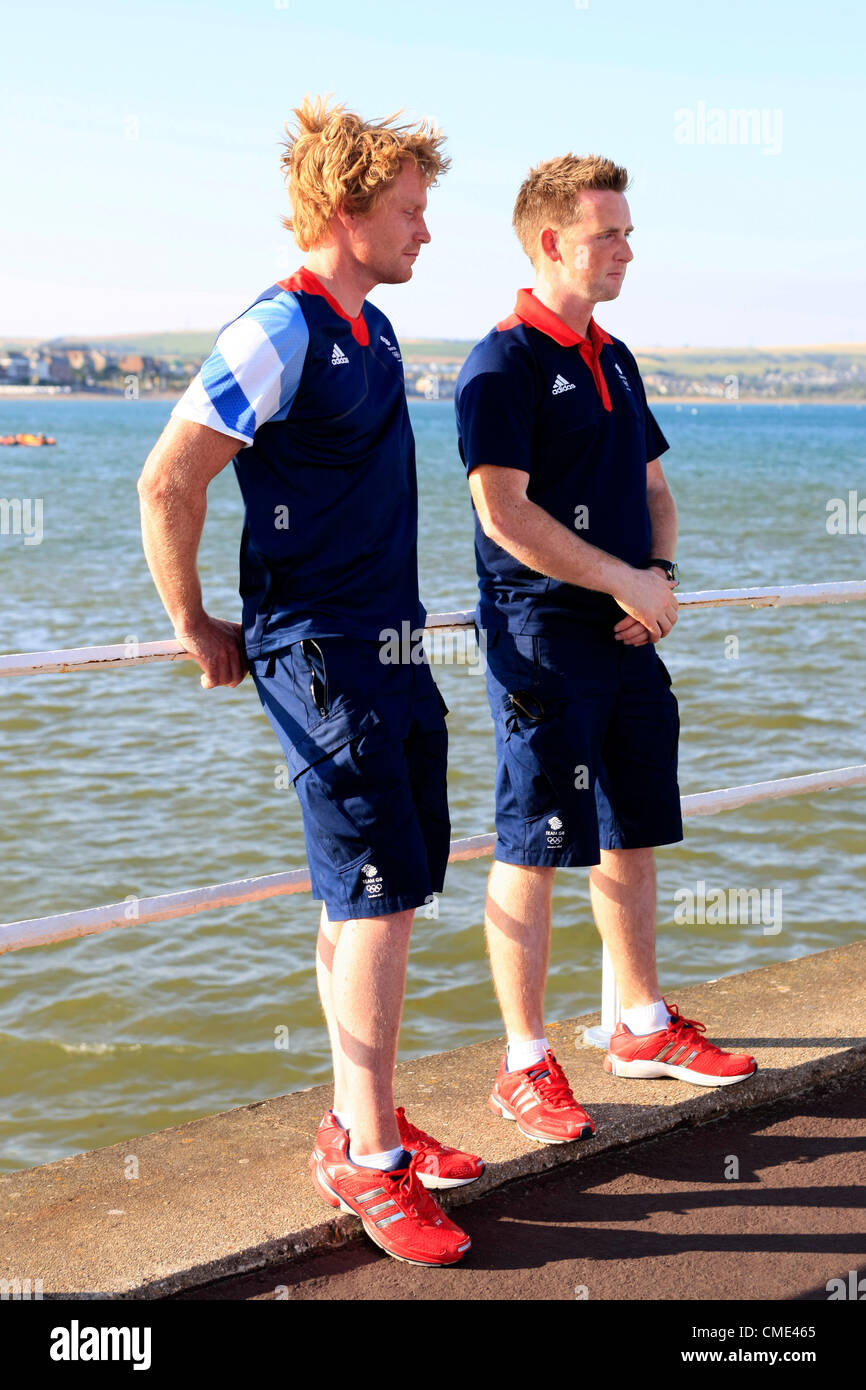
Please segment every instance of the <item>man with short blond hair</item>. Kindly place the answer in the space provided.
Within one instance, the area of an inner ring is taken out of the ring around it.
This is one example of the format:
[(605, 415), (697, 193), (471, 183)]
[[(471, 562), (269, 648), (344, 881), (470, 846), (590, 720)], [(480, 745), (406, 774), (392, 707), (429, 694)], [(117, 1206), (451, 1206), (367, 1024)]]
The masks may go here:
[(514, 312), (473, 349), (459, 376), (455, 398), (460, 444), (475, 512), (479, 586), (478, 625), (486, 630), (488, 695), (497, 737), (496, 844), (488, 888), (486, 930), (492, 971), (509, 1043), (490, 1097), (490, 1106), (538, 1142), (559, 1143), (591, 1135), (595, 1125), (575, 1097), (545, 1038), (544, 1007), (555, 868), (590, 865), (590, 895), (596, 923), (610, 952), (624, 1008), (604, 1065), (617, 1076), (671, 1076), (702, 1085), (730, 1084), (753, 1074), (754, 1059), (727, 1055), (701, 1037), (702, 1027), (668, 1008), (659, 991), (655, 959), (655, 846), (682, 840), (677, 768), (679, 716), (669, 674), (654, 647), (676, 623), (676, 508), (658, 459), (668, 444), (649, 409), (638, 367), (627, 346), (594, 323), (594, 306), (618, 297), (632, 253), (627, 171), (606, 158), (568, 155), (546, 161), (530, 172), (517, 196), (513, 227), (535, 270), (535, 288), (519, 290)]
[[(435, 128), (373, 124), (319, 99), (302, 103), (283, 157), (296, 239), (307, 257), (298, 272), (268, 288), (222, 331), (146, 464), (140, 483), (146, 557), (177, 636), (202, 667), (204, 687), (239, 684), (247, 665), (282, 748), (300, 800), (313, 892), (323, 902), (317, 952), (317, 980), (334, 1058), (334, 1104), (320, 1125), (310, 1167), (315, 1188), (329, 1204), (358, 1214), (371, 1238), (389, 1254), (419, 1264), (452, 1264), (471, 1246), (468, 1238), (443, 1212), (427, 1189), (464, 1185), (482, 1173), (481, 1159), (441, 1144), (411, 1124), (394, 1104), (393, 1079), (413, 912), (442, 890), (450, 837), (446, 787), (446, 711), (426, 662), (386, 663), (381, 645), (389, 632), (424, 626), (417, 576), (417, 494), (414, 447), (397, 338), (388, 319), (364, 297), (377, 283), (405, 284), (428, 234), (424, 218), (427, 190), (447, 166)], [(209, 480), (232, 459), (246, 506), (241, 555), (242, 627), (206, 614), (195, 564)]]

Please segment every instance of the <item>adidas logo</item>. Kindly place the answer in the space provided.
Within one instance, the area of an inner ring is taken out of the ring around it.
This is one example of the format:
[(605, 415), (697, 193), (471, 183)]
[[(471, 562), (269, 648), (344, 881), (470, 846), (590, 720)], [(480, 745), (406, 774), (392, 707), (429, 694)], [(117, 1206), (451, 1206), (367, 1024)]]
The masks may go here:
[(331, 358), (331, 365), (348, 364), (349, 359), (336, 343), (333, 346)]
[(553, 386), (552, 394), (556, 395), (575, 388), (573, 383), (568, 382), (563, 376), (558, 374)]

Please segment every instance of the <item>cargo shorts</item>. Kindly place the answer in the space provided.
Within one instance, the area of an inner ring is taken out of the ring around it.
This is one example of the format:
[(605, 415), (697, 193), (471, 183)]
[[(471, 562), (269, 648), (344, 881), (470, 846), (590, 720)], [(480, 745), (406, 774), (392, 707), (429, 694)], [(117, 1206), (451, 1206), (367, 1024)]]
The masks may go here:
[(495, 795), (496, 859), (506, 863), (547, 866), (584, 866), (600, 863), (600, 849), (638, 848), (680, 842), (683, 833), (677, 777), (679, 714), (669, 674), (654, 645), (628, 646), (603, 635), (528, 636), (499, 631), (489, 634), (487, 648), (487, 691), (495, 730), (497, 762)]
[(376, 917), (422, 906), (442, 891), (450, 846), (450, 823), (447, 800), (447, 709), (426, 662), (382, 663), (379, 642), (342, 636), (299, 640), (277, 652), (249, 660), (252, 677), (266, 713), (278, 737), (300, 804), (313, 896), (323, 902), (331, 921)]

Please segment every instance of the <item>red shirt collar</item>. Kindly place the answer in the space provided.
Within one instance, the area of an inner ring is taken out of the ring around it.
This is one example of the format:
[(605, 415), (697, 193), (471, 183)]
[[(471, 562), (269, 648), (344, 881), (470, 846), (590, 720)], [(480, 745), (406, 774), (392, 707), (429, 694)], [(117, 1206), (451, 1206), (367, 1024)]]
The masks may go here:
[(369, 331), (362, 312), (355, 318), (350, 317), (325, 287), (319, 278), (306, 267), (302, 267), (285, 280), (278, 282), (281, 288), (291, 292), (295, 290), (323, 297), (334, 312), (350, 324), (353, 337), (362, 345), (369, 344)]
[(605, 410), (613, 411), (607, 384), (599, 360), (604, 345), (612, 343), (612, 338), (590, 318), (588, 326), (588, 336), (584, 337), (573, 330), (553, 311), (539, 300), (528, 287), (518, 291), (514, 314), (522, 322), (537, 329), (554, 339), (559, 345), (567, 347), (577, 346), (581, 357), (592, 373), (595, 384)]
[(525, 288), (518, 291), (514, 312), (521, 321), (544, 332), (562, 346), (573, 346), (590, 342), (597, 356), (603, 345), (612, 343), (611, 337), (590, 318), (588, 338), (584, 337), (573, 330), (553, 311), (535, 296), (532, 288)]

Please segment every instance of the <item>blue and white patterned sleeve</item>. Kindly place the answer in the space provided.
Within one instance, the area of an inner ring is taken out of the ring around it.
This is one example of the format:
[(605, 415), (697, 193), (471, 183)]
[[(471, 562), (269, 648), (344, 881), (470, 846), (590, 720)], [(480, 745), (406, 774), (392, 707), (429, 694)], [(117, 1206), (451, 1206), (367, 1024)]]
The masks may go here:
[(259, 300), (221, 330), (210, 354), (170, 414), (194, 421), (239, 440), (244, 447), (252, 444), (256, 429), (268, 421), (286, 418), (297, 392), (309, 339), (307, 324), (296, 296), (283, 290), (273, 298)]

